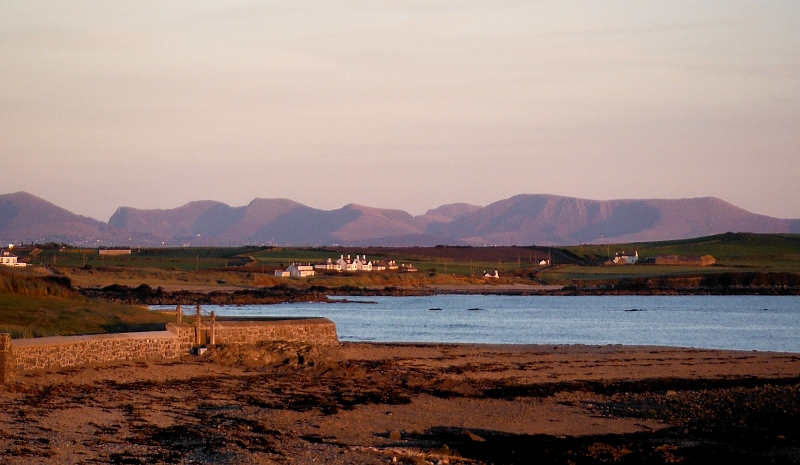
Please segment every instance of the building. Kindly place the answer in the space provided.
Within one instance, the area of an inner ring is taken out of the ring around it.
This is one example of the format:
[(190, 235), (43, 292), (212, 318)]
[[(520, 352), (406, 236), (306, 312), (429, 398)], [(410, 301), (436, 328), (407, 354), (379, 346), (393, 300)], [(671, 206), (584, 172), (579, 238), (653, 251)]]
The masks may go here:
[(313, 276), (317, 273), (314, 270), (314, 266), (310, 263), (306, 265), (303, 265), (299, 263), (292, 263), (291, 265), (287, 266), (285, 270), (280, 270), (282, 269), (275, 270), (275, 276), (282, 278), (306, 278), (310, 276)]
[(366, 255), (360, 256), (357, 255), (355, 260), (353, 261), (356, 271), (373, 271), (373, 266), (372, 262), (366, 259)]
[(338, 266), (341, 271), (356, 271), (356, 266), (349, 254), (346, 258), (342, 254), (337, 261)]
[[(373, 262), (367, 259), (365, 255), (356, 255), (355, 260), (349, 255), (341, 255), (339, 259), (334, 261), (329, 257), (325, 262), (314, 265), (314, 269), (318, 270), (343, 271), (348, 271), (352, 272), (359, 271), (365, 272), (393, 270), (399, 270), (400, 268), (394, 260), (384, 260)], [(417, 271), (416, 269), (410, 270), (402, 271)]]
[(635, 264), (638, 260), (638, 251), (636, 251), (634, 255), (627, 254), (623, 251), (620, 255), (618, 252), (613, 260), (614, 264), (622, 265), (629, 264)]
[(405, 264), (407, 263), (404, 263), (400, 265), (399, 269), (401, 272), (405, 272), (409, 273), (418, 271), (411, 263)]
[(373, 263), (372, 271), (376, 271), (398, 270), (398, 266), (394, 260), (380, 260)]
[(129, 255), (132, 253), (130, 248), (123, 248), (119, 249), (98, 249), (98, 254), (101, 255), (110, 255), (114, 256), (121, 255)]
[(331, 258), (327, 258), (326, 262), (314, 265), (315, 270), (341, 271), (342, 271), (341, 267), (338, 261), (334, 262)]
[(12, 267), (25, 267), (27, 264), (23, 262), (18, 262), (18, 257), (10, 252), (6, 250), (0, 250), (0, 265)]
[(284, 270), (290, 273), (290, 277), (301, 278), (305, 277), (314, 276), (315, 274), (314, 266), (310, 264), (305, 265), (293, 263)]
[(499, 278), (499, 274), (497, 270), (495, 270), (494, 273), (492, 273), (484, 271), (483, 277), (486, 278)]

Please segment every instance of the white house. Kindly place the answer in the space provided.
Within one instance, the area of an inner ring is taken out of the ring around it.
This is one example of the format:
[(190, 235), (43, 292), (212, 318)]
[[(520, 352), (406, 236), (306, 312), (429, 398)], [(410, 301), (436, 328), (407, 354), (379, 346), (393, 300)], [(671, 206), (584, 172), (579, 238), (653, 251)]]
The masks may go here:
[(274, 273), (276, 277), (290, 277), (290, 272), (286, 270), (276, 269)]
[(18, 257), (10, 252), (6, 250), (2, 250), (0, 253), (0, 265), (8, 266), (13, 267), (25, 267), (27, 264), (23, 262), (18, 262)]
[(499, 278), (499, 274), (497, 270), (495, 270), (494, 273), (491, 273), (484, 271), (484, 278)]
[(341, 266), (338, 261), (334, 262), (330, 257), (323, 263), (313, 265), (316, 270), (327, 270), (342, 271)]
[(299, 278), (305, 277), (314, 276), (315, 274), (314, 266), (310, 264), (305, 265), (292, 263), (285, 271), (289, 273), (290, 277), (294, 277)]
[(613, 260), (613, 263), (623, 265), (628, 264), (635, 264), (638, 260), (638, 251), (636, 251), (634, 255), (627, 254), (623, 251), (620, 255), (618, 252)]
[(344, 255), (340, 255), (340, 259), (337, 260), (337, 264), (342, 271), (357, 271), (356, 264), (351, 259), (349, 254), (345, 259)]
[(394, 260), (380, 260), (373, 263), (372, 271), (376, 271), (397, 270), (398, 266)]
[(410, 263), (406, 264), (407, 263), (402, 263), (399, 268), (400, 271), (410, 273), (419, 271)]
[(366, 255), (360, 256), (357, 255), (355, 260), (353, 262), (357, 271), (373, 271), (373, 266), (372, 262), (366, 259)]

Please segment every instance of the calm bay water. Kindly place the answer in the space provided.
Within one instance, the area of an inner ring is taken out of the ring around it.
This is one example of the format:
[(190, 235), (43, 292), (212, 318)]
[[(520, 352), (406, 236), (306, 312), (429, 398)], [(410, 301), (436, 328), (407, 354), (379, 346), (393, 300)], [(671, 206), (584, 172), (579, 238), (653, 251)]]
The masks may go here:
[(438, 296), (349, 298), (369, 303), (291, 303), (274, 305), (222, 306), (203, 306), (204, 313), (214, 311), (221, 316), (324, 316), (336, 323), (340, 341), (419, 342), (455, 342), (521, 344), (603, 344), (648, 345), (789, 352), (800, 353), (800, 296), (526, 296), (440, 295)]

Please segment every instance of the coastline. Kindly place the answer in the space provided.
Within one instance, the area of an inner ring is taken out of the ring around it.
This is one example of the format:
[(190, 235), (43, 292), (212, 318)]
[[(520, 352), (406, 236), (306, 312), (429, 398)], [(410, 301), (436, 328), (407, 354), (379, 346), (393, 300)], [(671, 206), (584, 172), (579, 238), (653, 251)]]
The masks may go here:
[(340, 297), (355, 296), (419, 296), (455, 294), (464, 295), (560, 296), (681, 295), (788, 295), (800, 295), (800, 289), (776, 287), (729, 287), (711, 288), (699, 287), (693, 288), (671, 287), (657, 288), (628, 285), (624, 286), (592, 287), (516, 284), (486, 284), (482, 285), (433, 285), (409, 287), (383, 286), (349, 287), (329, 287), (317, 286), (308, 288), (283, 285), (261, 288), (197, 286), (161, 286), (155, 289), (145, 285), (135, 288), (120, 285), (107, 288), (80, 288), (81, 294), (87, 297), (143, 305), (212, 304), (222, 305), (275, 304), (290, 302), (327, 302), (330, 296)]
[(0, 415), (0, 428), (7, 433), (0, 441), (4, 463), (75, 463), (91, 461), (106, 463), (387, 463), (526, 463), (534, 454), (547, 463), (592, 463), (602, 460), (636, 463), (669, 463), (679, 459), (721, 464), (736, 457), (787, 463), (799, 459), (796, 425), (800, 415), (800, 355), (784, 353), (628, 346), (424, 344), (342, 343), (334, 353), (313, 353), (289, 363), (265, 363), (265, 355), (277, 350), (268, 344), (244, 349), (213, 348), (205, 354), (168, 362), (129, 362), (25, 373), (0, 393), (5, 408)]

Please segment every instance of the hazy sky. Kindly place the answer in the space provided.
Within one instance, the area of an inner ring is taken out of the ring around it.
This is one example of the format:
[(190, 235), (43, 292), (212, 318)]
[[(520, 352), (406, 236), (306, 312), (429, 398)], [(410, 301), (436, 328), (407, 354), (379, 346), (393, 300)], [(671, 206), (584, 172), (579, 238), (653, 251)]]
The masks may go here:
[(786, 218), (800, 218), (800, 11), (799, 1), (433, 1), (84, 1), (54, 2), (0, 0), (0, 155), (3, 161), (1, 194), (25, 190), (77, 213), (106, 221), (118, 206), (170, 209), (191, 200), (214, 199), (239, 207), (258, 197), (286, 197), (316, 208), (334, 209), (351, 202), (419, 214), (444, 203), (465, 202), (482, 205), (521, 193), (545, 193), (596, 199), (716, 196), (754, 212)]

